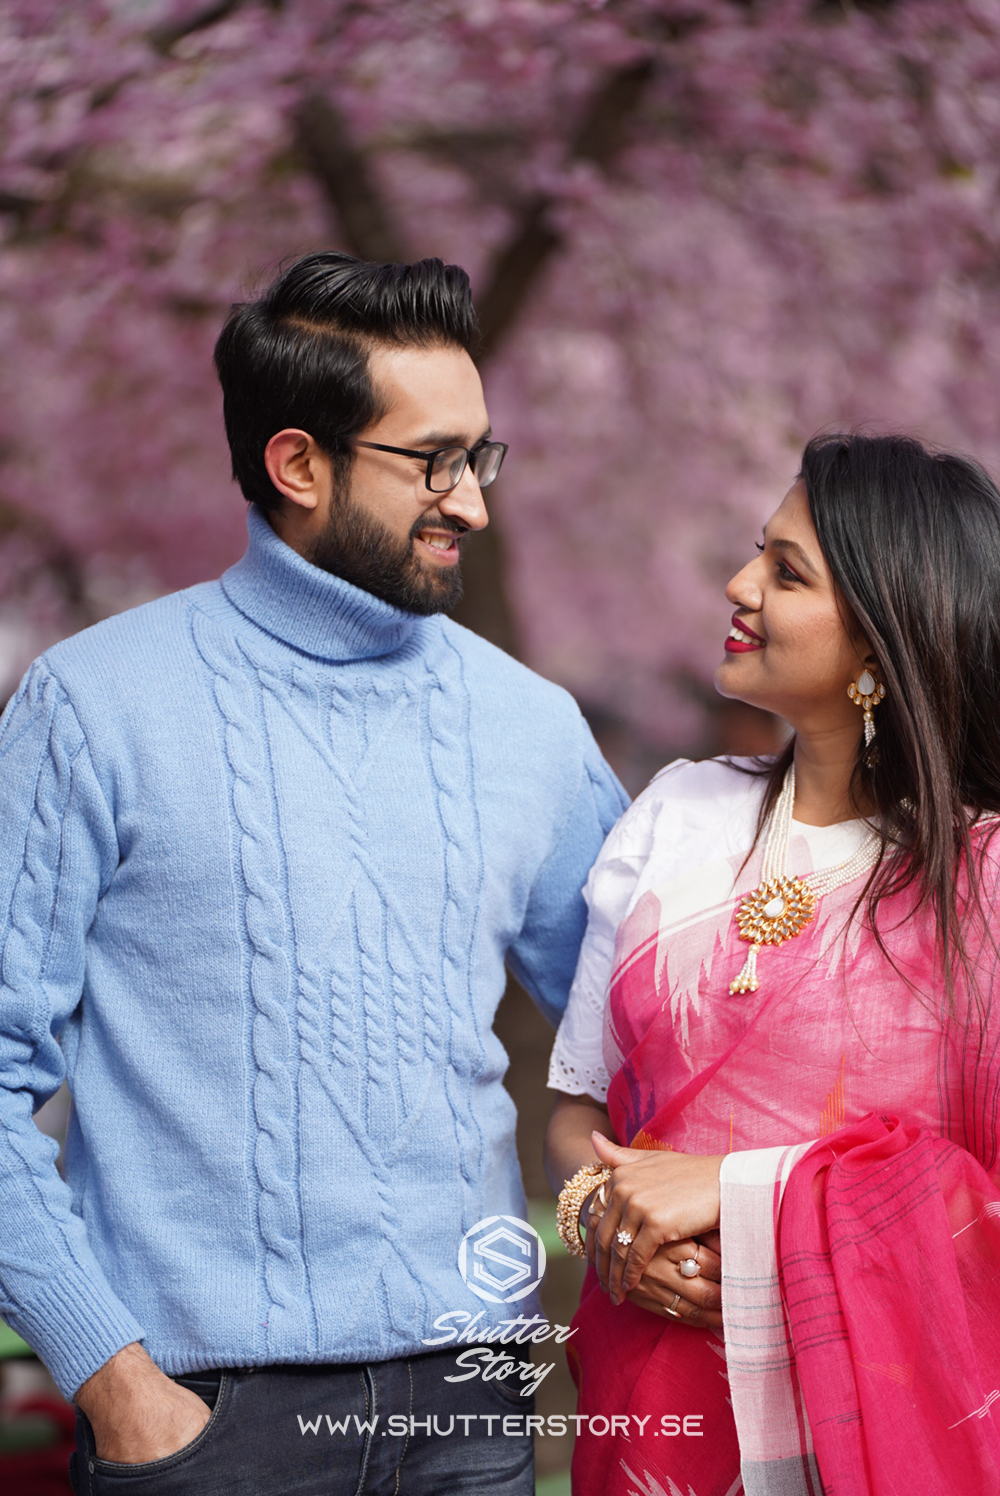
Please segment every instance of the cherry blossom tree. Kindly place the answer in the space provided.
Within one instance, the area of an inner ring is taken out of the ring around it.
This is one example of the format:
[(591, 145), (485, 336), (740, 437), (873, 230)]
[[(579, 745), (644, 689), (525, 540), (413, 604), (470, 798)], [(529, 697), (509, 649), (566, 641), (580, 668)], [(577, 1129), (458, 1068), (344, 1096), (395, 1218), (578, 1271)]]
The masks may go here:
[(512, 448), (493, 502), (495, 524), (469, 554), (465, 619), (662, 748), (712, 743), (710, 677), (729, 618), (721, 589), (793, 475), (802, 442), (818, 428), (862, 423), (908, 429), (1000, 465), (996, 407), (1000, 289), (997, 198), (1000, 133), (1000, 7), (995, 0), (912, 0), (851, 5), (814, 0), (227, 0), (208, 5), (169, 0), (9, 0), (0, 19), (0, 214), (6, 227), (0, 262), (0, 567), (7, 676), (48, 639), (134, 600), (217, 573), (242, 547), (242, 502), (231, 484), (209, 354), (222, 314), (288, 256), (334, 244), (377, 259), (439, 254), (470, 269), (484, 326), (483, 372), (494, 426)]

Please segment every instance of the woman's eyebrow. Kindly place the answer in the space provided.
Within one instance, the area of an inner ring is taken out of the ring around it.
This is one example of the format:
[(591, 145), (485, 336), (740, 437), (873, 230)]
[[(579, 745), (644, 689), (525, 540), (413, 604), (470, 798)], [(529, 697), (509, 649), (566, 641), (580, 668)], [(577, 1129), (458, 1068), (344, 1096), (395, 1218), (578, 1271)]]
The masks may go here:
[(768, 542), (772, 548), (786, 551), (793, 554), (800, 564), (814, 576), (818, 575), (816, 569), (809, 559), (806, 553), (798, 543), (791, 540), (779, 538), (770, 538)]

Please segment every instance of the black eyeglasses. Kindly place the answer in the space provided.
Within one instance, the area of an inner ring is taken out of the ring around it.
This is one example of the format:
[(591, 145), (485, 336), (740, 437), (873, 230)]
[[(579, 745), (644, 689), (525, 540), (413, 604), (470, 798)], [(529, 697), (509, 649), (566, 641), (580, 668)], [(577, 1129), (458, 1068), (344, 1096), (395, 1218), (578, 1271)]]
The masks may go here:
[(468, 465), (471, 469), (481, 489), (488, 487), (497, 477), (508, 449), (508, 444), (485, 439), (471, 449), (456, 445), (428, 451), (405, 449), (357, 439), (354, 445), (419, 459), (426, 463), (425, 483), (428, 490), (440, 494), (451, 492), (461, 480)]

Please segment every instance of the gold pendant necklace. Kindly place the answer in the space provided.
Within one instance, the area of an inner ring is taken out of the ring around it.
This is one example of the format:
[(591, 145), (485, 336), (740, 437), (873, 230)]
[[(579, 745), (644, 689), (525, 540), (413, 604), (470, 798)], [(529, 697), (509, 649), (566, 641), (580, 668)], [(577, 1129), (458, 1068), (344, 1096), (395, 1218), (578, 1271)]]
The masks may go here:
[(854, 855), (843, 863), (829, 870), (800, 878), (786, 874), (795, 788), (794, 763), (789, 769), (771, 815), (763, 859), (761, 881), (754, 890), (743, 896), (735, 915), (740, 938), (750, 943), (750, 949), (743, 967), (728, 987), (732, 996), (758, 990), (757, 957), (764, 946), (779, 946), (798, 935), (814, 917), (819, 897), (850, 881), (875, 864), (881, 844), (878, 834), (873, 831)]

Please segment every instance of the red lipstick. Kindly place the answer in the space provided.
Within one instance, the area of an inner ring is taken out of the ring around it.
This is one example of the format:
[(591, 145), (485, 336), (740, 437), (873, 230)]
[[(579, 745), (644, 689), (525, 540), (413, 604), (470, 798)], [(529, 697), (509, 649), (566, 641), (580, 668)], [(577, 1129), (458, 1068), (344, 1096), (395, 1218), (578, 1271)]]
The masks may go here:
[(741, 653), (758, 651), (765, 646), (766, 641), (734, 613), (731, 623), (731, 632), (725, 641), (724, 647), (726, 652), (733, 653)]

